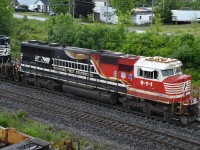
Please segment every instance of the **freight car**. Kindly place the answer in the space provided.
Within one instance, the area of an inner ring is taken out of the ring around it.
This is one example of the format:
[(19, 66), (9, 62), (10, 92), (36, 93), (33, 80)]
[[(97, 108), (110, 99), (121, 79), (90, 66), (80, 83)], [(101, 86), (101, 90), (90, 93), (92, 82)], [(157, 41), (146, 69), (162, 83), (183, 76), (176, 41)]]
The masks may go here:
[(195, 121), (199, 115), (199, 100), (198, 95), (195, 99), (191, 95), (191, 77), (188, 75), (182, 74), (181, 70), (182, 62), (176, 59), (159, 57), (158, 56), (152, 57), (137, 56), (104, 50), (98, 51), (84, 48), (70, 47), (63, 47), (56, 43), (48, 43), (31, 40), (33, 41), (22, 42), (21, 47), (21, 62), (19, 70), (21, 80), (27, 83), (53, 90), (58, 90), (79, 96), (106, 102), (111, 104), (122, 103), (122, 105), (128, 109), (132, 109), (146, 113), (150, 115), (159, 115), (166, 119), (178, 119), (185, 123)]

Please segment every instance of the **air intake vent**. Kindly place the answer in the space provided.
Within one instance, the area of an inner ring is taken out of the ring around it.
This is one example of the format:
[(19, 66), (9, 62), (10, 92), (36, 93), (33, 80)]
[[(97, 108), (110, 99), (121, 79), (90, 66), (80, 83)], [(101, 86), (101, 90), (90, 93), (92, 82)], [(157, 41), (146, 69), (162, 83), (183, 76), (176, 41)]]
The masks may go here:
[(61, 45), (58, 43), (50, 43), (49, 46), (52, 47), (59, 47)]
[(40, 42), (36, 40), (31, 40), (27, 42), (33, 44), (38, 44)]

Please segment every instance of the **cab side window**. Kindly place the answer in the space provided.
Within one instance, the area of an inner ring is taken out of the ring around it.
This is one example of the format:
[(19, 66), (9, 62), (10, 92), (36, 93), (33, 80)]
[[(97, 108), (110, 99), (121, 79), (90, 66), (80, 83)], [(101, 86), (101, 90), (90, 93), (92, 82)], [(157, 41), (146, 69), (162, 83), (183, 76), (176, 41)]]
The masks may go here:
[(154, 70), (155, 71), (147, 71), (143, 70), (140, 68), (139, 67), (137, 72), (139, 77), (141, 77), (151, 79), (158, 79), (158, 71)]

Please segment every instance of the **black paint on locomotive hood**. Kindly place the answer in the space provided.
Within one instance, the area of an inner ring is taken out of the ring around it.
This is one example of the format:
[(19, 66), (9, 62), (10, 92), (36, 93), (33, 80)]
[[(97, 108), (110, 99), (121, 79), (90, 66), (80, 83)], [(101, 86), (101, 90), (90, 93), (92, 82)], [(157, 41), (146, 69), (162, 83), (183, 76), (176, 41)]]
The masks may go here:
[[(22, 42), (21, 45), (21, 52), (23, 56), (22, 58), (22, 62), (27, 63), (25, 64), (30, 64), (37, 63), (38, 66), (40, 63), (35, 61), (37, 56), (38, 57), (50, 58), (50, 60), (48, 64), (45, 66), (52, 67), (53, 62), (53, 58), (64, 60), (72, 61), (76, 61), (84, 63), (90, 64), (90, 60), (88, 59), (75, 60), (66, 54), (65, 50), (73, 51), (77, 51), (77, 50), (81, 51), (82, 49), (82, 53), (86, 52), (85, 49), (76, 48), (70, 47), (65, 47), (57, 46), (53, 47), (48, 45), (49, 44), (39, 44), (37, 41), (36, 43)], [(88, 51), (88, 56), (90, 52), (91, 54), (92, 52), (93, 51)]]

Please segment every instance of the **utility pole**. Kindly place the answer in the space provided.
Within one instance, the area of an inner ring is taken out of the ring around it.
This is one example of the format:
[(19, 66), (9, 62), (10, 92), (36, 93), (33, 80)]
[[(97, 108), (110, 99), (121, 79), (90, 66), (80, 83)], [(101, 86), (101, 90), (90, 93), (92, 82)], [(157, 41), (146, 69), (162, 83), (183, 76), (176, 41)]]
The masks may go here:
[(108, 23), (108, 10), (109, 0), (107, 0), (106, 5), (106, 23)]
[(154, 6), (153, 5), (154, 1), (152, 0), (152, 11), (151, 24), (151, 28), (153, 28), (153, 8)]
[(165, 8), (165, 0), (163, 0), (163, 12)]
[(73, 17), (74, 19), (75, 7), (75, 0), (73, 0)]
[(71, 0), (68, 0), (68, 5), (69, 9), (68, 7), (69, 11), (69, 14), (71, 14)]

